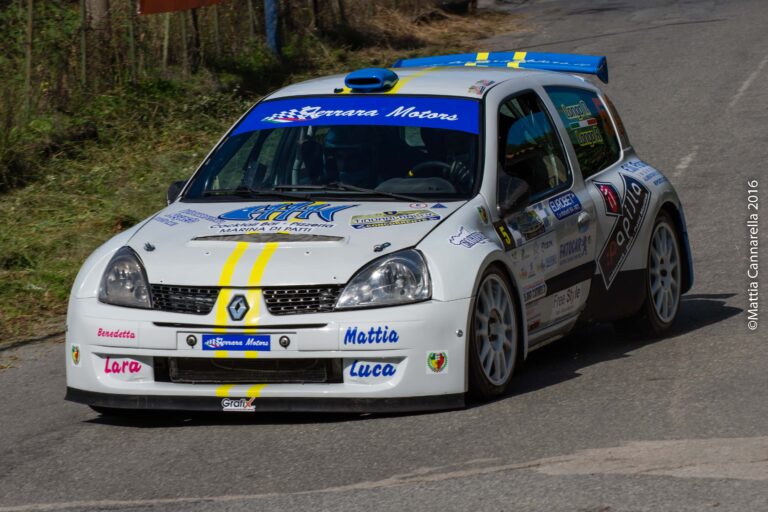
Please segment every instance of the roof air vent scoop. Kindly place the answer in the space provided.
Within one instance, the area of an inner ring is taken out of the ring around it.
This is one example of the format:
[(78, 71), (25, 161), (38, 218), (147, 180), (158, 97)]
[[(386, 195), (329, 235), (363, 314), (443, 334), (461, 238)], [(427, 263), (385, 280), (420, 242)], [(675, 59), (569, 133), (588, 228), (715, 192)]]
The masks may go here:
[(389, 69), (381, 68), (366, 68), (349, 73), (345, 78), (345, 86), (355, 92), (373, 92), (385, 90), (392, 88), (398, 80), (398, 75)]

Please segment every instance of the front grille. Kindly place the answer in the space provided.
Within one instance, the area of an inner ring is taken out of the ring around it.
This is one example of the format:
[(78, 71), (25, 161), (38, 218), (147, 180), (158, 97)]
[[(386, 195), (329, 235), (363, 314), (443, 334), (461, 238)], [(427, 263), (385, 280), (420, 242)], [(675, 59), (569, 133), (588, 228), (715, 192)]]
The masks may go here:
[(315, 287), (299, 287), (267, 288), (263, 289), (263, 295), (269, 312), (273, 315), (286, 315), (308, 313), (329, 312), (334, 310), (335, 305), (342, 288), (338, 286), (317, 286)]
[(185, 313), (204, 315), (210, 313), (217, 299), (219, 292), (219, 287), (195, 287), (168, 285), (151, 284), (152, 301), (154, 309), (170, 312)]
[[(257, 384), (280, 383), (342, 383), (342, 359), (222, 359), (200, 358), (167, 358), (168, 381), (176, 383), (207, 384), (227, 384), (242, 383)], [(156, 376), (156, 380), (163, 381), (162, 377)], [(159, 364), (157, 368), (163, 368), (165, 364)]]

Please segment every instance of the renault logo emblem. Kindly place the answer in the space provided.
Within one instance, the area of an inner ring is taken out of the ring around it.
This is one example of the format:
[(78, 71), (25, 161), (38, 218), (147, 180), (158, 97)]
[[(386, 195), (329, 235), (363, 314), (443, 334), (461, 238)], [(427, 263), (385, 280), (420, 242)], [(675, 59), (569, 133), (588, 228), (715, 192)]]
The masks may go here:
[(249, 307), (245, 297), (242, 295), (235, 295), (229, 303), (227, 308), (230, 316), (234, 321), (238, 321), (242, 320), (250, 308)]

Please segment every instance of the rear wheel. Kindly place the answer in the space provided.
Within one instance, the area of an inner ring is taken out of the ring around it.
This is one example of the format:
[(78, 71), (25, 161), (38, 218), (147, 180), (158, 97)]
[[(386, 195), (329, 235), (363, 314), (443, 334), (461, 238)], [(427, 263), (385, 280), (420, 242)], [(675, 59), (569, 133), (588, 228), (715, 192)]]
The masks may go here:
[(517, 310), (515, 296), (511, 293), (512, 287), (506, 275), (496, 269), (491, 269), (485, 273), (481, 281), (474, 304), (471, 325), (468, 369), (470, 393), (480, 399), (489, 399), (502, 393), (507, 389), (517, 364), (519, 331)]
[(667, 212), (661, 211), (656, 219), (649, 246), (645, 273), (646, 299), (642, 307), (633, 317), (617, 322), (617, 327), (624, 332), (645, 337), (657, 337), (669, 330), (676, 319), (680, 304), (682, 281), (682, 267), (679, 238), (673, 220)]

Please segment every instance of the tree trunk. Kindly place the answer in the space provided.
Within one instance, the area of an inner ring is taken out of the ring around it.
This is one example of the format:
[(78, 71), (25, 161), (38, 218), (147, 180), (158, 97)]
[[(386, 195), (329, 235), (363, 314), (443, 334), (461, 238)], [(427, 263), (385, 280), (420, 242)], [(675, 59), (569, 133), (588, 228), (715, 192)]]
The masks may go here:
[(87, 12), (90, 26), (96, 30), (104, 30), (108, 31), (109, 25), (109, 0), (86, 0)]
[(246, 0), (248, 8), (249, 30), (250, 40), (254, 40), (256, 36), (255, 31), (256, 22), (253, 4), (252, 5), (252, 0)]
[(86, 0), (80, 0), (80, 80), (82, 88), (85, 89), (87, 85), (87, 39), (86, 35), (87, 27), (87, 19)]
[(24, 105), (24, 110), (25, 120), (28, 121), (31, 113), (31, 78), (33, 65), (32, 61), (32, 57), (34, 10), (34, 5), (33, 0), (27, 0), (27, 30), (25, 46), (25, 82)]
[(191, 65), (192, 73), (196, 74), (199, 70), (202, 60), (202, 55), (201, 42), (198, 18), (197, 9), (191, 9), (191, 17), (193, 33), (193, 43), (191, 55)]
[(213, 11), (214, 37), (215, 55), (218, 60), (221, 56), (221, 44), (220, 21), (219, 16), (218, 5), (214, 4), (212, 7)]
[(170, 13), (165, 13), (164, 18), (162, 54), (162, 69), (163, 73), (167, 72), (168, 64), (169, 53), (170, 35)]
[(318, 0), (308, 0), (309, 19), (310, 23), (310, 27), (312, 31), (320, 31), (320, 17), (318, 6)]
[(338, 9), (339, 13), (339, 18), (340, 22), (342, 25), (346, 25), (347, 23), (345, 8), (344, 4), (344, 0), (337, 0)]
[(186, 12), (182, 11), (180, 14), (181, 22), (181, 26), (182, 52), (182, 62), (183, 76), (188, 78), (190, 74), (189, 61), (188, 43), (187, 26), (187, 19)]

